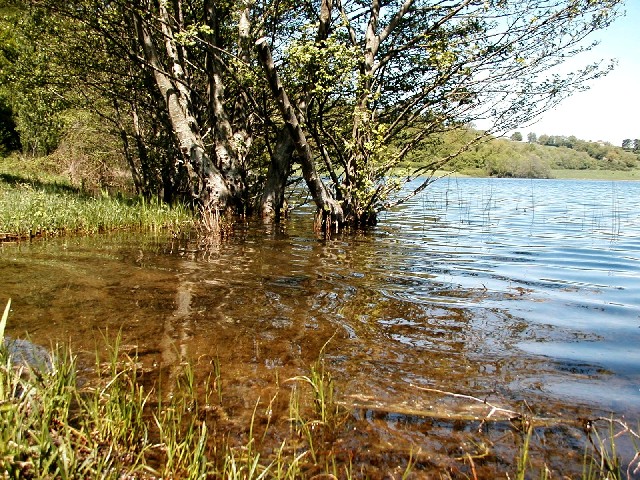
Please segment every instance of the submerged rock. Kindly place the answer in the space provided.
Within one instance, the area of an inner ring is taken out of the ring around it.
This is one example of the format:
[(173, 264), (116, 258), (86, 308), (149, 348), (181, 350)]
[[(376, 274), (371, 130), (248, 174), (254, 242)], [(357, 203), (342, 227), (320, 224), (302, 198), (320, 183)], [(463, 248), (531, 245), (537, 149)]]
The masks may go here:
[(53, 372), (54, 364), (51, 353), (43, 347), (26, 340), (20, 339), (13, 339), (5, 336), (3, 343), (2, 348), (5, 349), (11, 364), (15, 367), (27, 367), (34, 371), (41, 373), (49, 373)]

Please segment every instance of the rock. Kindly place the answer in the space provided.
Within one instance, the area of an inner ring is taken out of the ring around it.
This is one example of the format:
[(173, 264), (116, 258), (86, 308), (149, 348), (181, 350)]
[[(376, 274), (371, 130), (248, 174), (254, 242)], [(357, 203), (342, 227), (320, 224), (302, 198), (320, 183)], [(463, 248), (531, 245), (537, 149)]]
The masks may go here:
[(54, 369), (54, 363), (51, 353), (43, 347), (32, 343), (30, 341), (5, 337), (3, 343), (3, 347), (7, 353), (11, 363), (15, 367), (20, 367), (25, 366), (38, 373), (51, 373)]

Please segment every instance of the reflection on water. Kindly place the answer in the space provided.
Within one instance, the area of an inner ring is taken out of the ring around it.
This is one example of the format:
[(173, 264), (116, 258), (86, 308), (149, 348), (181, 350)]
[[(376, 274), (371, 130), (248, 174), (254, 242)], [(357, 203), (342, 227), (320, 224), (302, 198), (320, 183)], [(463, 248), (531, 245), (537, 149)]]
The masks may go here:
[(415, 387), (430, 387), (511, 402), (523, 399), (557, 410), (562, 403), (637, 416), (640, 403), (640, 212), (640, 183), (458, 179), (444, 179), (407, 205), (385, 215), (374, 232), (322, 241), (312, 235), (309, 215), (295, 213), (283, 230), (269, 233), (262, 226), (239, 227), (229, 241), (204, 245), (193, 239), (122, 235), (47, 240), (0, 247), (1, 295), (14, 298), (8, 334), (28, 337), (41, 344), (69, 340), (77, 352), (92, 352), (104, 332), (122, 331), (125, 343), (137, 346), (141, 359), (158, 372), (171, 371), (172, 366), (186, 358), (198, 361), (219, 357), (229, 389), (235, 389), (239, 403), (256, 401), (251, 392), (272, 381), (301, 373), (316, 358), (323, 344), (335, 334), (326, 353), (343, 398), (366, 398), (380, 406), (424, 409), (433, 404), (435, 397)]

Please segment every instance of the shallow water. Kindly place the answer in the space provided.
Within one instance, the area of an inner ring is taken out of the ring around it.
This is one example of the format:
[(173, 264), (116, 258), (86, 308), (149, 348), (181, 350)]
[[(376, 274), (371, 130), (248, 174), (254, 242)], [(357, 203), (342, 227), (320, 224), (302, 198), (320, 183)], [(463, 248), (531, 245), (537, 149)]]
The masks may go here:
[(258, 225), (239, 226), (229, 240), (221, 243), (147, 235), (116, 235), (45, 240), (0, 246), (0, 293), (14, 302), (7, 333), (43, 344), (68, 341), (89, 367), (93, 350), (121, 329), (125, 347), (137, 351), (151, 378), (169, 377), (181, 360), (191, 360), (208, 373), (213, 358), (220, 358), (225, 385), (239, 410), (250, 409), (266, 386), (306, 371), (327, 341), (327, 364), (337, 381), (340, 398), (362, 410), (360, 414), (382, 437), (426, 435), (421, 414), (439, 408), (470, 408), (425, 388), (470, 395), (509, 407), (525, 402), (539, 413), (569, 417), (612, 413), (640, 419), (640, 183), (501, 179), (442, 179), (409, 203), (382, 216), (379, 227), (367, 234), (347, 235), (326, 241), (314, 237), (309, 211), (294, 212), (289, 222), (275, 232)]

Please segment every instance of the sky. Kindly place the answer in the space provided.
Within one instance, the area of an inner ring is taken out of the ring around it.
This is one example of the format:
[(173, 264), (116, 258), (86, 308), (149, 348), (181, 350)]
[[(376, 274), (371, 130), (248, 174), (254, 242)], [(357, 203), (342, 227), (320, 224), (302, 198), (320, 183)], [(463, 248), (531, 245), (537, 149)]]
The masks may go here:
[(618, 63), (615, 69), (605, 77), (596, 79), (589, 90), (576, 93), (566, 100), (553, 110), (546, 113), (535, 124), (528, 126), (521, 126), (518, 130), (526, 137), (530, 131), (538, 134), (574, 136), (580, 139), (594, 141), (605, 141), (620, 146), (623, 139), (633, 139), (640, 138), (640, 0), (626, 0), (625, 4), (626, 15), (615, 20), (607, 29), (596, 32), (591, 38), (601, 42), (594, 50), (578, 57), (580, 64), (588, 63), (593, 60), (603, 59), (607, 64), (609, 59), (617, 59)]

